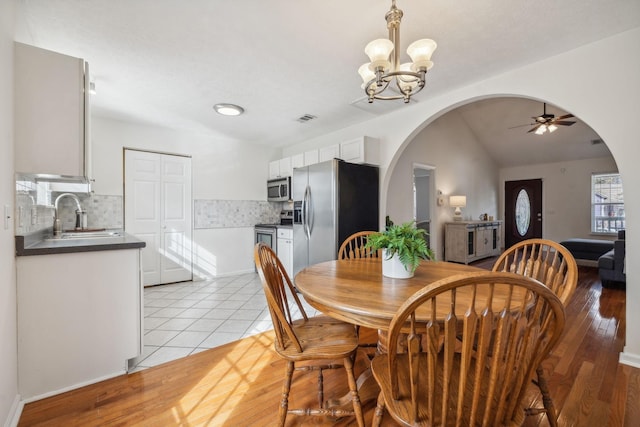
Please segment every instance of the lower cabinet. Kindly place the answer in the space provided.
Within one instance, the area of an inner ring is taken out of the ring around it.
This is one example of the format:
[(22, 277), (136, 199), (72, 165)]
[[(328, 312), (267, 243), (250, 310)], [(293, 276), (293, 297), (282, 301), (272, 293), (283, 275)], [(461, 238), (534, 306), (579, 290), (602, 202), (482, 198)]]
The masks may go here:
[(293, 275), (292, 277), (293, 269), (293, 230), (290, 228), (280, 228), (280, 226), (277, 230), (277, 254), (291, 280), (293, 280)]
[(142, 287), (140, 281), (140, 248), (79, 253), (55, 254), (17, 257), (18, 353), (18, 386), (21, 397), (26, 400), (34, 400), (100, 381), (127, 372), (127, 361), (141, 354), (143, 329), (142, 320)]
[(484, 258), (499, 255), (501, 252), (501, 221), (461, 221), (445, 223), (445, 260), (467, 264), (473, 261)]

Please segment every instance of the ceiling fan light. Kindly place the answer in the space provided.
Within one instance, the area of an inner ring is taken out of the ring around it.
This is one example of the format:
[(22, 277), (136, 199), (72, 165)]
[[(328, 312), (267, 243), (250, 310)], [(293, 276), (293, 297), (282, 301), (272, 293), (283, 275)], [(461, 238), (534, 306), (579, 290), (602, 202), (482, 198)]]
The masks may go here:
[(437, 46), (436, 42), (430, 39), (420, 39), (410, 44), (407, 49), (407, 53), (412, 59), (415, 69), (419, 69), (423, 68), (427, 70), (433, 67), (433, 62), (431, 61), (431, 57)]
[(389, 57), (394, 48), (393, 43), (388, 39), (376, 39), (367, 44), (365, 48), (365, 52), (370, 59), (372, 71), (378, 68), (388, 69), (390, 65)]
[(543, 124), (535, 131), (535, 134), (540, 135), (544, 134), (547, 130), (547, 126)]
[(552, 124), (548, 126), (548, 131), (551, 133), (558, 129), (558, 127), (556, 125)]

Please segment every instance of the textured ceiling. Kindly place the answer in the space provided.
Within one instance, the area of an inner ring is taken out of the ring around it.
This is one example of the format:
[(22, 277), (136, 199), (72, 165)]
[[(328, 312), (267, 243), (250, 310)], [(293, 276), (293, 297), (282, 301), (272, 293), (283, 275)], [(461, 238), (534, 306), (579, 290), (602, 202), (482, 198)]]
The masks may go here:
[[(209, 133), (216, 139), (283, 146), (361, 122), (397, 108), (412, 108), (401, 103), (367, 105), (356, 69), (367, 60), (362, 48), (373, 38), (387, 37), (384, 15), (391, 5), (389, 0), (235, 0), (20, 0), (16, 40), (88, 60), (98, 93), (92, 100), (95, 115)], [(404, 11), (401, 33), (402, 55), (410, 41), (431, 37), (438, 42), (426, 88), (416, 97), (418, 101), (635, 27), (640, 26), (640, 2), (636, 0), (498, 0), (488, 1), (466, 0), (398, 0), (397, 6)], [(458, 110), (481, 142), (491, 150), (501, 164), (514, 163), (506, 143), (525, 137), (527, 128), (506, 129), (541, 113), (542, 104), (527, 101), (517, 108), (514, 100), (497, 99), (480, 102)], [(223, 117), (214, 113), (211, 105), (222, 102), (242, 105), (247, 113), (238, 117)], [(596, 138), (586, 126), (575, 125), (562, 131), (563, 136), (574, 132), (576, 141)], [(295, 119), (307, 113), (319, 117), (303, 125)]]

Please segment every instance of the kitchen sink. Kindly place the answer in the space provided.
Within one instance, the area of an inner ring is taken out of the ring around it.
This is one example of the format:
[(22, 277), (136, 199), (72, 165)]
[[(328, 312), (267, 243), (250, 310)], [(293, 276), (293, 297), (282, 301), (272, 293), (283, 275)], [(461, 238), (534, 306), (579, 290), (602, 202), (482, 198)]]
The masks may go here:
[(64, 232), (59, 236), (55, 236), (44, 240), (51, 241), (83, 239), (110, 238), (116, 237), (120, 237), (123, 235), (121, 231), (105, 230), (101, 231), (89, 231), (85, 232), (81, 231), (74, 231)]
[(63, 232), (61, 236), (62, 239), (69, 239), (90, 238), (113, 237), (119, 237), (123, 234), (118, 231), (110, 231), (105, 230), (105, 231), (80, 232)]

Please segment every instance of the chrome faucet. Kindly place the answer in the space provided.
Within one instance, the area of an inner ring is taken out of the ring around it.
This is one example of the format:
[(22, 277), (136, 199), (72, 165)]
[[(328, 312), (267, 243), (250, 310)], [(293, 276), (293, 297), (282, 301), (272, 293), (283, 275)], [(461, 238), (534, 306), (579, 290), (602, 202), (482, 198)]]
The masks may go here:
[(62, 198), (67, 197), (71, 197), (75, 202), (77, 207), (76, 214), (79, 215), (84, 212), (80, 203), (79, 198), (75, 194), (71, 193), (63, 193), (56, 197), (54, 204), (55, 212), (53, 230), (54, 236), (62, 234), (62, 226), (61, 221), (59, 218), (59, 202)]

